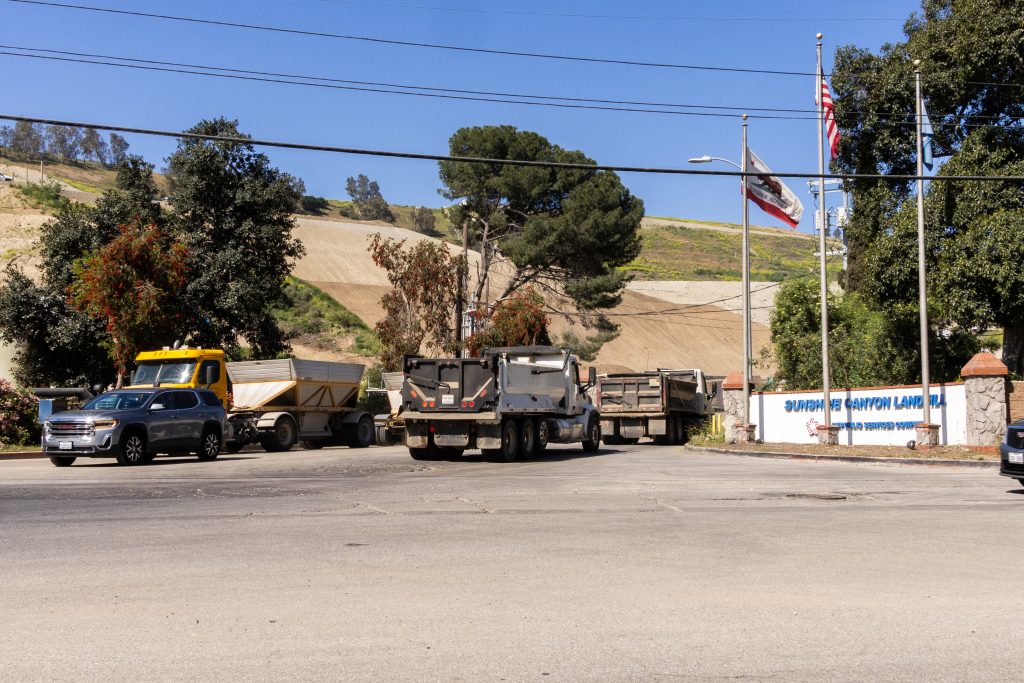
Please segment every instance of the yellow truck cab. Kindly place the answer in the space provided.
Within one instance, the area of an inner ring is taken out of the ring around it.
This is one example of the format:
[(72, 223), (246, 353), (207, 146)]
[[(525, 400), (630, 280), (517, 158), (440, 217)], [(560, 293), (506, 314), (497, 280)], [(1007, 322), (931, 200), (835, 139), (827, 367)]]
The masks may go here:
[(223, 350), (181, 347), (176, 349), (165, 347), (161, 350), (140, 352), (136, 358), (136, 370), (132, 375), (130, 388), (154, 386), (182, 388), (207, 388), (214, 392), (221, 401), (223, 406), (227, 410), (228, 378), (225, 365), (225, 355)]

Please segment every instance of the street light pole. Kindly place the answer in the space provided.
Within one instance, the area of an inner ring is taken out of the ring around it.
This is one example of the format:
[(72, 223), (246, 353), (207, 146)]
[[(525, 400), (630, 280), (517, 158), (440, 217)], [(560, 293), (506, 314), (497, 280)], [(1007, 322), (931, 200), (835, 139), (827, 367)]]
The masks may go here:
[(824, 106), (822, 87), (823, 80), (822, 59), (822, 33), (817, 33), (817, 67), (816, 99), (818, 106), (818, 125), (819, 129), (818, 146), (818, 166), (820, 186), (822, 190), (821, 199), (819, 203), (820, 229), (819, 233), (820, 297), (822, 348), (822, 362), (824, 426), (831, 427), (830, 372), (829, 351), (829, 333), (827, 295), (826, 242), (825, 228), (827, 221), (824, 197), (825, 180), (824, 175), (824, 157), (823, 142), (825, 137)]
[(921, 366), (923, 399), (923, 425), (930, 425), (930, 390), (929, 377), (930, 373), (929, 360), (928, 320), (926, 286), (926, 261), (924, 207), (924, 182), (919, 178), (923, 177), (923, 153), (922, 86), (920, 66), (920, 60), (915, 60), (916, 97), (917, 173), (918, 244), (919, 290)]

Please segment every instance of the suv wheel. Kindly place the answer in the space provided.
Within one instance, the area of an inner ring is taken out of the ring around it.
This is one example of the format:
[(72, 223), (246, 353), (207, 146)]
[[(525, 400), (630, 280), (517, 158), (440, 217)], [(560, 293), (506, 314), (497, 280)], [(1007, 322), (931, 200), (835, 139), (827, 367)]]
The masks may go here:
[(202, 461), (211, 461), (216, 459), (219, 454), (221, 445), (219, 436), (215, 430), (208, 429), (203, 432), (201, 439), (198, 454), (198, 459)]
[(128, 433), (123, 437), (116, 456), (118, 463), (122, 465), (137, 465), (147, 462), (147, 445), (145, 437), (138, 432), (133, 431)]

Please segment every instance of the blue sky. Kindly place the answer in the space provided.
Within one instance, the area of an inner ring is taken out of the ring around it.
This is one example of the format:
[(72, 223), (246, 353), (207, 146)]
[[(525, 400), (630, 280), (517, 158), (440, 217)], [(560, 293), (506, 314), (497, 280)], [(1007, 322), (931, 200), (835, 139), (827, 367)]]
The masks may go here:
[[(254, 137), (350, 147), (447, 154), (449, 135), (462, 126), (508, 124), (538, 132), (562, 147), (581, 150), (600, 163), (642, 166), (687, 166), (686, 158), (706, 154), (740, 160), (740, 118), (723, 118), (560, 109), (331, 90), (129, 70), (0, 56), (3, 113), (179, 130), (218, 115), (239, 119), (242, 129)], [(902, 38), (903, 22), (920, 4), (910, 0), (868, 0), (854, 4), (788, 1), (715, 3), (600, 0), (536, 0), (501, 3), (496, 0), (330, 0), (179, 2), (78, 0), (94, 6), (404, 40), (629, 60), (814, 72), (816, 31), (823, 32), (826, 71), (836, 46), (850, 43), (873, 50)], [(4, 44), (358, 80), (560, 96), (751, 107), (813, 108), (814, 77), (772, 76), (578, 63), (446, 51), (260, 32), (19, 4), (0, 0), (0, 35)], [(379, 182), (385, 198), (392, 203), (442, 206), (436, 163), (263, 149), (281, 169), (303, 178), (310, 194), (344, 198), (345, 177), (363, 172)], [(623, 182), (645, 201), (648, 215), (668, 215), (708, 220), (739, 221), (740, 209), (735, 179), (623, 174)], [(750, 120), (750, 147), (776, 171), (816, 172), (816, 123), (812, 120)], [(168, 139), (127, 136), (133, 149), (160, 167), (175, 145)], [(813, 207), (804, 181), (790, 183), (806, 205), (801, 231), (813, 229)], [(753, 223), (779, 224), (753, 207)]]

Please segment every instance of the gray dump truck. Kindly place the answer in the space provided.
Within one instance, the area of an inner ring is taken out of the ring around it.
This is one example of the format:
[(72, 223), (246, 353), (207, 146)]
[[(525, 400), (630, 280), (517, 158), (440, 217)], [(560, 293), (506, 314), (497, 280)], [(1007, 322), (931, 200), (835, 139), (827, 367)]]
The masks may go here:
[(691, 430), (709, 420), (714, 411), (711, 402), (715, 394), (714, 388), (709, 393), (708, 384), (703, 372), (697, 369), (659, 370), (638, 373), (620, 373), (603, 375), (598, 378), (594, 393), (601, 414), (603, 442), (609, 445), (635, 443), (644, 437), (651, 437), (658, 444), (685, 444)]
[(581, 443), (585, 452), (596, 452), (600, 442), (600, 415), (586, 393), (597, 377), (592, 370), (587, 384), (580, 381), (578, 360), (569, 350), (546, 346), (487, 348), (480, 358), (405, 358), (399, 416), (404, 426), (404, 437), (411, 456), (419, 460), (461, 455), (467, 449), (480, 449), (492, 461), (508, 462), (541, 454), (549, 443)]

